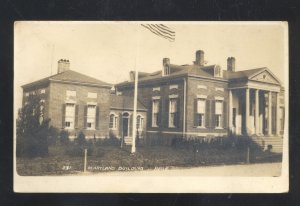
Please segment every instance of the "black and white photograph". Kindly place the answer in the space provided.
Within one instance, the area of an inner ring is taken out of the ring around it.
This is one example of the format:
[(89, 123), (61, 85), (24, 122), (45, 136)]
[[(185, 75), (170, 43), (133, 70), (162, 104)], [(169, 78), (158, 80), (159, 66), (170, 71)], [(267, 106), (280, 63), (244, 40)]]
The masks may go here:
[(289, 187), (288, 132), (289, 75), (288, 58), (288, 22), (251, 22), (127, 21), (15, 21), (14, 29), (14, 192), (79, 192), (106, 193), (110, 192), (163, 193), (209, 193), (276, 193), (287, 192)]

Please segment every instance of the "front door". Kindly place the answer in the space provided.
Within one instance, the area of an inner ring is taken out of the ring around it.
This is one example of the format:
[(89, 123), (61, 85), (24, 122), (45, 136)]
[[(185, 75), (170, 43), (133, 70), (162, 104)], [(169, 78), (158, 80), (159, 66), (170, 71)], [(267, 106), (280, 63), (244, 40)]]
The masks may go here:
[(128, 136), (128, 118), (123, 118), (123, 136), (126, 137)]

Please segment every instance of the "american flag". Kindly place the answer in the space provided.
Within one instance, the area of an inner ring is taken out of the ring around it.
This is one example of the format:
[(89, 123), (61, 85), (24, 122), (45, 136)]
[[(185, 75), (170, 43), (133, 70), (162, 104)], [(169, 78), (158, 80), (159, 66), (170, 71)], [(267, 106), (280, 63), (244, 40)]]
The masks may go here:
[(141, 24), (141, 26), (142, 26), (150, 31), (154, 34), (158, 36), (166, 39), (172, 42), (175, 41), (175, 33), (172, 29), (167, 26), (163, 24)]

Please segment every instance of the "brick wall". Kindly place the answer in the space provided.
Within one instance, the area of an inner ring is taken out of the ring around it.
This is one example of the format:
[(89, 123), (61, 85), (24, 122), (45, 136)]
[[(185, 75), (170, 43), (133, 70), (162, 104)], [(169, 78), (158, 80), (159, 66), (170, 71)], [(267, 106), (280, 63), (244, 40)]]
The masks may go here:
[[(201, 136), (201, 135), (205, 136), (209, 135), (216, 136), (220, 135), (222, 136), (225, 132), (227, 135), (228, 119), (228, 86), (227, 82), (219, 82), (193, 78), (189, 78), (187, 82), (187, 99), (186, 122), (186, 128), (188, 136)], [(203, 95), (207, 96), (208, 103), (206, 109), (210, 113), (205, 116), (205, 128), (197, 128), (195, 125), (195, 100), (197, 99), (197, 95)], [(215, 121), (214, 116), (214, 110), (215, 98), (216, 96), (224, 98), (223, 111), (223, 123), (224, 129), (216, 129), (214, 125)], [(221, 87), (225, 91), (219, 91)]]
[[(76, 101), (77, 113), (78, 116), (77, 123), (74, 130), (69, 130), (71, 135), (76, 135), (81, 129), (85, 134), (86, 136), (93, 137), (94, 135), (97, 137), (103, 137), (108, 136), (108, 129), (109, 115), (110, 103), (109, 101), (110, 89), (106, 88), (100, 88), (96, 87), (79, 85), (59, 83), (51, 82), (50, 85), (49, 108), (49, 116), (51, 119), (51, 124), (56, 127), (62, 129), (64, 124), (63, 123), (63, 118), (64, 110), (63, 108), (65, 104), (67, 90), (76, 90), (76, 98), (73, 99)], [(96, 121), (96, 126), (95, 130), (91, 130), (85, 129), (85, 108), (88, 102), (97, 102), (97, 107), (99, 112), (97, 112), (98, 116), (98, 121)], [(88, 98), (88, 92), (93, 92), (97, 93), (97, 98)]]

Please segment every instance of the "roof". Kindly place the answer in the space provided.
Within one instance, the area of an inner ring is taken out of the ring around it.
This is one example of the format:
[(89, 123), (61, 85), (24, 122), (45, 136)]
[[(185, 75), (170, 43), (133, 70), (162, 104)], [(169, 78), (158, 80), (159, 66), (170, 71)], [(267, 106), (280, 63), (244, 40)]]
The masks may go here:
[[(178, 65), (170, 64), (170, 74), (167, 76), (162, 76), (162, 70), (151, 73), (148, 73), (142, 72), (141, 75), (139, 71), (139, 80), (140, 82), (150, 80), (154, 80), (162, 78), (171, 78), (175, 76), (182, 75), (194, 75), (207, 78), (221, 79), (223, 78), (214, 77), (212, 73), (208, 71), (216, 67), (217, 65), (202, 66), (196, 65)], [(127, 83), (131, 83), (127, 81), (128, 82), (123, 82), (119, 84)]]
[(266, 69), (268, 68), (264, 67), (261, 68), (258, 68), (245, 70), (233, 72), (224, 70), (224, 77), (228, 79), (228, 80), (243, 79), (247, 79), (253, 75), (257, 73)]
[[(111, 94), (110, 99), (111, 103), (110, 101), (111, 108), (124, 109), (124, 110), (126, 109), (133, 110), (134, 100), (134, 98), (133, 97), (120, 95)], [(139, 101), (137, 101), (137, 109), (140, 110), (147, 110), (145, 106)]]
[(77, 83), (90, 84), (94, 85), (103, 86), (111, 86), (111, 84), (107, 83), (80, 73), (76, 72), (72, 70), (68, 70), (63, 72), (50, 76), (36, 81), (22, 86), (22, 87), (26, 87), (33, 86), (39, 84), (45, 83), (51, 81), (59, 81)]

